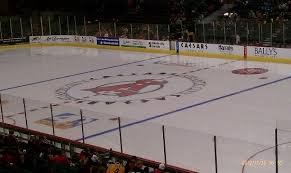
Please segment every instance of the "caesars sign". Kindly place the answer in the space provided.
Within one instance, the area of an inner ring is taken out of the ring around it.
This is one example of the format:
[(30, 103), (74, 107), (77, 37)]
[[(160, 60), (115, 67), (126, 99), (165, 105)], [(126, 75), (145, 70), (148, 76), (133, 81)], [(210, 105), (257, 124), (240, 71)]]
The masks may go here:
[(198, 52), (203, 52), (208, 49), (208, 44), (202, 43), (196, 43), (184, 42), (180, 42), (179, 45), (179, 49), (182, 51)]

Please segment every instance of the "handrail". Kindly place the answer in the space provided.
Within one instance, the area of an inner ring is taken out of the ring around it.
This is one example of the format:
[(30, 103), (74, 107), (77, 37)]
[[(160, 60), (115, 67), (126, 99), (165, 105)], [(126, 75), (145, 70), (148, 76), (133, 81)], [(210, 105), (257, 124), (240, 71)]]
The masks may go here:
[[(60, 137), (48, 134), (33, 130), (20, 127), (0, 122), (0, 127), (4, 129), (7, 129), (15, 131), (19, 133), (22, 133), (31, 135), (42, 136), (46, 137), (46, 139), (51, 141), (69, 145), (78, 148), (94, 149), (95, 151), (102, 152), (111, 152), (111, 154), (115, 157), (120, 158), (126, 160), (130, 159), (132, 156), (130, 155), (114, 151), (113, 151), (100, 147), (75, 141)], [(197, 172), (178, 167), (170, 165), (166, 165), (166, 167), (167, 171), (171, 172), (180, 173), (195, 173)], [(145, 166), (149, 166), (153, 168), (157, 168), (158, 167), (160, 163), (158, 162), (142, 158), (139, 158), (139, 160), (143, 161)]]

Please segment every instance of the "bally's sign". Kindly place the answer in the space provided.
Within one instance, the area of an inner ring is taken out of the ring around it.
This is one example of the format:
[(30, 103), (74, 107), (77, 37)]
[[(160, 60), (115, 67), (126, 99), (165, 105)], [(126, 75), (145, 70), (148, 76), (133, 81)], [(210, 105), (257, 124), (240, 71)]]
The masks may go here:
[(276, 48), (270, 47), (256, 47), (255, 46), (254, 51), (255, 56), (266, 57), (276, 57), (278, 54), (278, 52)]

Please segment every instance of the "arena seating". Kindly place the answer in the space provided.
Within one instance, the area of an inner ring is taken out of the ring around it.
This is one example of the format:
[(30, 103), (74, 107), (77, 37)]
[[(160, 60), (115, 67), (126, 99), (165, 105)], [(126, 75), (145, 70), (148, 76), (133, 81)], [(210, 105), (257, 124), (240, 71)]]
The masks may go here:
[(219, 0), (203, 0), (199, 1), (191, 0), (170, 0), (169, 2), (170, 16), (170, 23), (175, 23), (180, 20), (182, 21), (186, 21), (200, 20), (204, 18), (209, 15), (216, 10), (221, 6), (221, 4)]
[(2, 123), (0, 123), (0, 173), (79, 173), (113, 173), (112, 171), (114, 167), (118, 167), (120, 171), (114, 173), (138, 173), (162, 173), (167, 172), (196, 173), (194, 172), (185, 170), (160, 163), (143, 159), (109, 150), (93, 146), (46, 134), (18, 127)]
[(287, 0), (276, 0), (278, 1), (270, 0), (265, 1), (263, 0), (237, 0), (233, 9), (235, 13), (237, 13), (240, 18), (254, 19), (261, 20), (273, 21), (278, 20), (282, 20), (286, 19), (290, 16), (291, 8), (291, 1)]

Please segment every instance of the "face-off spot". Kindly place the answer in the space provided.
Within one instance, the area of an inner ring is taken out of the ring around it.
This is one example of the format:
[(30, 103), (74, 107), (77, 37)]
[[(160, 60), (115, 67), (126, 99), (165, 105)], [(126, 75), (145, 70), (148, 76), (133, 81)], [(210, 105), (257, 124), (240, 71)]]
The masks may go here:
[(232, 72), (233, 74), (246, 75), (252, 75), (263, 74), (269, 71), (268, 69), (258, 68), (242, 68), (244, 69), (240, 69), (234, 70)]

